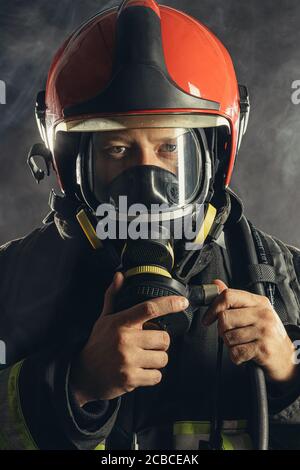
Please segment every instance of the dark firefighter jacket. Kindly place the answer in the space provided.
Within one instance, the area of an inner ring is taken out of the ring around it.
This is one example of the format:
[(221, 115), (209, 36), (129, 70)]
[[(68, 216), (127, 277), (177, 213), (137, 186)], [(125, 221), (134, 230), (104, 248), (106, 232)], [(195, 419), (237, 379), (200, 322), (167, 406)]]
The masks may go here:
[[(201, 319), (206, 309), (201, 307), (195, 315), (189, 332), (172, 342), (168, 351), (169, 361), (163, 372), (163, 380), (155, 387), (141, 387), (114, 400), (89, 403), (80, 409), (69, 386), (69, 373), (72, 356), (84, 344), (102, 308), (103, 295), (113, 276), (107, 254), (92, 250), (86, 240), (69, 237), (61, 237), (55, 223), (51, 222), (35, 230), (26, 237), (9, 242), (0, 248), (0, 343), (6, 346), (6, 364), (0, 374), (0, 449), (103, 449), (106, 442), (108, 448), (130, 448), (133, 434), (136, 449), (197, 449), (199, 439), (205, 439), (209, 432), (211, 397), (215, 378), (217, 346), (217, 325), (206, 328), (201, 325)], [(232, 364), (225, 347), (224, 351), (221, 395), (224, 441), (228, 449), (251, 447), (249, 439), (249, 423), (251, 419), (251, 401), (246, 367)], [(294, 384), (292, 389), (280, 394), (269, 389), (270, 448), (300, 448), (300, 384)], [(232, 287), (226, 249), (213, 241), (206, 248), (190, 281), (195, 284), (209, 283), (217, 277)], [(298, 330), (299, 312), (294, 312), (285, 324), (292, 339), (300, 338)], [(300, 279), (300, 251), (293, 247), (288, 247)], [(296, 325), (288, 329), (289, 323)]]

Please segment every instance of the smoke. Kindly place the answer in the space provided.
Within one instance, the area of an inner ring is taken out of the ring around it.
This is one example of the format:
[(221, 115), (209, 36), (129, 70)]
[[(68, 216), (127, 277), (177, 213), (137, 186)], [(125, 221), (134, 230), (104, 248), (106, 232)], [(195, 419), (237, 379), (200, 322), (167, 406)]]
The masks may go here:
[[(299, 189), (300, 171), (298, 150), (300, 146), (300, 106), (291, 103), (292, 82), (300, 79), (299, 49), (300, 45), (300, 3), (296, 0), (281, 2), (254, 0), (243, 2), (236, 0), (197, 0), (170, 1), (160, 2), (181, 9), (197, 18), (211, 28), (228, 49), (233, 59), (239, 82), (248, 86), (251, 94), (251, 112), (249, 126), (238, 157), (231, 186), (242, 197), (247, 217), (263, 230), (280, 238), (286, 242), (300, 247), (300, 220), (297, 216), (300, 199)], [(25, 234), (40, 224), (47, 211), (47, 195), (55, 181), (51, 180), (36, 186), (26, 166), (26, 154), (32, 144), (39, 140), (33, 113), (36, 93), (44, 87), (46, 75), (54, 53), (68, 35), (85, 20), (100, 10), (116, 5), (118, 1), (87, 0), (74, 2), (70, 0), (26, 0), (1, 0), (0, 19), (0, 78), (6, 85), (6, 105), (0, 105), (1, 116), (0, 129), (0, 243)]]

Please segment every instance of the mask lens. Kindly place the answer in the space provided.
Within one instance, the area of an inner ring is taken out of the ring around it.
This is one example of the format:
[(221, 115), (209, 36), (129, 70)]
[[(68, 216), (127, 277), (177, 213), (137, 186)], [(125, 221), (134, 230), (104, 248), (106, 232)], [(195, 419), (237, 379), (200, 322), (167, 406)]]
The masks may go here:
[(88, 186), (94, 197), (99, 203), (113, 201), (118, 208), (117, 196), (127, 196), (130, 203), (150, 204), (165, 203), (179, 207), (193, 201), (199, 191), (202, 178), (202, 170), (205, 159), (205, 148), (200, 136), (193, 129), (175, 128), (145, 128), (98, 132), (93, 133), (89, 143), (86, 166)]

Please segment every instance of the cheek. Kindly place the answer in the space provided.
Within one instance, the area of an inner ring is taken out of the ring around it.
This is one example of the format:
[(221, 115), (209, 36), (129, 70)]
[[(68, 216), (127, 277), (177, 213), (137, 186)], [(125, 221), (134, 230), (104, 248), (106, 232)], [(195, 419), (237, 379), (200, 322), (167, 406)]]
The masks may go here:
[(160, 166), (176, 175), (178, 175), (178, 160), (175, 158), (171, 159), (167, 159), (161, 162)]
[(124, 171), (125, 167), (124, 162), (108, 159), (98, 158), (95, 165), (95, 180), (103, 184), (107, 184), (111, 182), (114, 178)]

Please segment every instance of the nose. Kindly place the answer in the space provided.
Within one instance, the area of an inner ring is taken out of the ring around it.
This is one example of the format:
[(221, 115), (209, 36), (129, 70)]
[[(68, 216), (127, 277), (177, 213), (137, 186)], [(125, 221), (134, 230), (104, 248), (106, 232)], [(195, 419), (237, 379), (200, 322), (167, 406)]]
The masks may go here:
[(141, 165), (159, 165), (159, 160), (156, 154), (154, 149), (149, 147), (144, 146), (136, 149), (135, 157), (136, 161), (136, 164)]

